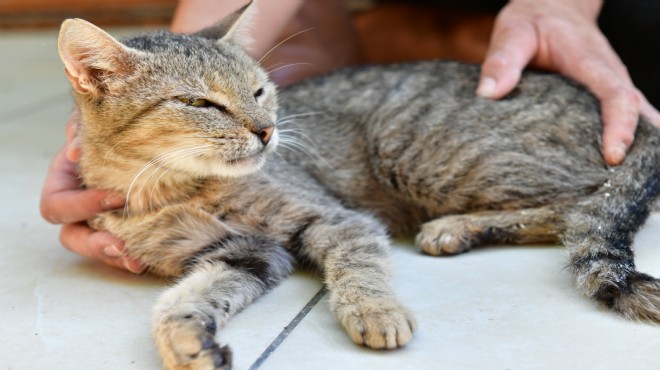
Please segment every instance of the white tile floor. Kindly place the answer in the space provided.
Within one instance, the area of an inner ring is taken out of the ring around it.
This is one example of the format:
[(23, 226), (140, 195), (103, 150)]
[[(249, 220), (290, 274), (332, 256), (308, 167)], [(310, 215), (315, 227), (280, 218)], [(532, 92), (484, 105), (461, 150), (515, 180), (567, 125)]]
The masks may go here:
[[(592, 304), (573, 289), (560, 247), (487, 247), (453, 258), (433, 258), (418, 254), (407, 239), (395, 241), (395, 289), (418, 318), (419, 330), (413, 342), (403, 350), (382, 352), (355, 347), (329, 312), (325, 297), (312, 304), (308, 304), (322, 287), (315, 277), (299, 272), (231, 321), (218, 335), (223, 343), (230, 343), (235, 353), (235, 369), (248, 369), (259, 359), (259, 369), (631, 369), (660, 369), (660, 327), (652, 325), (628, 322)], [(39, 193), (50, 158), (64, 140), (64, 124), (71, 110), (68, 86), (56, 53), (56, 36), (54, 32), (35, 33), (0, 33), (0, 294), (0, 369), (157, 369), (160, 363), (150, 336), (150, 308), (165, 284), (150, 276), (136, 276), (93, 263), (66, 251), (58, 243), (58, 228), (44, 223), (38, 213)], [(638, 266), (644, 271), (660, 276), (660, 214), (655, 214), (637, 239)], [(306, 316), (299, 314), (304, 307), (311, 309)], [(292, 320), (303, 318), (294, 328)]]

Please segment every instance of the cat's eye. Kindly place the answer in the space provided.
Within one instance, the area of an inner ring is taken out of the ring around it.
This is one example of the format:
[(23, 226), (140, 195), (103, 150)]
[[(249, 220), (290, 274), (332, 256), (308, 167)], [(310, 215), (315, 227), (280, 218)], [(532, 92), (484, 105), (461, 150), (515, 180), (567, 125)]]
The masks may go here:
[(199, 98), (178, 97), (177, 98), (177, 99), (185, 104), (195, 107), (208, 107), (212, 105), (208, 100), (200, 98)]
[(221, 104), (219, 104), (209, 100), (201, 98), (192, 98), (180, 96), (177, 96), (176, 99), (185, 104), (189, 106), (200, 108), (214, 108), (220, 112), (225, 113), (230, 113), (227, 107)]
[(262, 95), (263, 95), (264, 92), (263, 88), (259, 88), (254, 94), (254, 98), (256, 99)]

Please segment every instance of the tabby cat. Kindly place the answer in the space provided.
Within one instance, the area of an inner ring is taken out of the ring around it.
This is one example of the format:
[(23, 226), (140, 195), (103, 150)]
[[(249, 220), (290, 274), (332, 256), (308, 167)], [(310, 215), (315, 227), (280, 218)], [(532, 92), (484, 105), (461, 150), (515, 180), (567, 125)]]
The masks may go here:
[(660, 190), (660, 133), (641, 119), (636, 140), (622, 166), (607, 168), (599, 151), (601, 126), (597, 100), (578, 85), (553, 75), (526, 72), (517, 90), (501, 102), (475, 97), (479, 67), (451, 62), (430, 62), (345, 69), (277, 92), (266, 72), (243, 52), (246, 20), (251, 9), (248, 5), (211, 28), (189, 36), (161, 32), (119, 41), (84, 20), (66, 20), (60, 29), (59, 50), (78, 105), (82, 146), (81, 176), (85, 186), (111, 189), (128, 197), (124, 210), (107, 212), (89, 222), (96, 229), (107, 230), (125, 240), (127, 255), (144, 263), (156, 275), (179, 278), (177, 283), (162, 295), (154, 309), (153, 329), (166, 369), (230, 368), (231, 352), (213, 339), (218, 327), (289, 274), (296, 263), (318, 269), (329, 292), (331, 309), (355, 342), (373, 348), (397, 348), (412, 340), (415, 319), (396, 299), (389, 284), (388, 233), (417, 233), (416, 244), (428, 255), (454, 255), (484, 243), (565, 243), (578, 287), (586, 295), (629, 318), (660, 322), (660, 281), (635, 270), (631, 244)]

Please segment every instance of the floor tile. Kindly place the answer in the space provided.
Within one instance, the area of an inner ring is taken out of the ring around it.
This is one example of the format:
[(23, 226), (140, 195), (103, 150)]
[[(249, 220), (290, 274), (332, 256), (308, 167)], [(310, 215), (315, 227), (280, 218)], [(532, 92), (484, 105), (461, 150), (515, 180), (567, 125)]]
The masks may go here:
[[(398, 369), (584, 369), (660, 369), (658, 326), (627, 321), (589, 301), (577, 292), (567, 271), (565, 254), (561, 247), (497, 247), (481, 248), (459, 256), (444, 258), (431, 257), (420, 254), (406, 241), (398, 240), (394, 250), (395, 268), (393, 284), (401, 299), (417, 317), (419, 329), (413, 341), (403, 349), (392, 351), (374, 351), (354, 345), (329, 311), (327, 300), (322, 300), (263, 366), (264, 370), (292, 369), (292, 364), (307, 364), (303, 367), (321, 370)], [(638, 237), (636, 245), (640, 270), (660, 276), (660, 215), (655, 214)]]

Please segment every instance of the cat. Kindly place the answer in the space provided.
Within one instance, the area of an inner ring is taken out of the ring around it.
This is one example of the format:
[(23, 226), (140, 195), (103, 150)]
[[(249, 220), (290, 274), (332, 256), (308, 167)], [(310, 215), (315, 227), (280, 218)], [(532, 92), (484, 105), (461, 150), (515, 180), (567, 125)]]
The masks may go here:
[(389, 234), (417, 234), (415, 242), (428, 255), (456, 255), (484, 243), (563, 243), (568, 250), (570, 268), (582, 293), (628, 318), (660, 322), (660, 281), (635, 270), (631, 245), (660, 191), (660, 133), (644, 119), (639, 120), (636, 140), (622, 166), (606, 167), (600, 151), (601, 123), (597, 100), (577, 84), (556, 75), (526, 72), (516, 90), (502, 101), (492, 101), (474, 96), (479, 72), (477, 65), (436, 61), (348, 68), (277, 91), (266, 72), (243, 51), (252, 6), (247, 5), (212, 27), (188, 36), (163, 31), (119, 41), (90, 23), (77, 19), (64, 21), (57, 44), (78, 108), (82, 154), (80, 175), (85, 186), (105, 188), (126, 194), (127, 204), (124, 210), (103, 213), (88, 222), (96, 229), (109, 231), (125, 241), (127, 255), (144, 263), (152, 273), (179, 280), (159, 298), (153, 313), (154, 339), (167, 369), (228, 369), (231, 365), (231, 351), (215, 341), (215, 333), (227, 320), (287, 276), (296, 264), (318, 269), (328, 290), (330, 308), (355, 343), (378, 349), (402, 347), (412, 339), (417, 324), (409, 311), (397, 300), (390, 286)]

